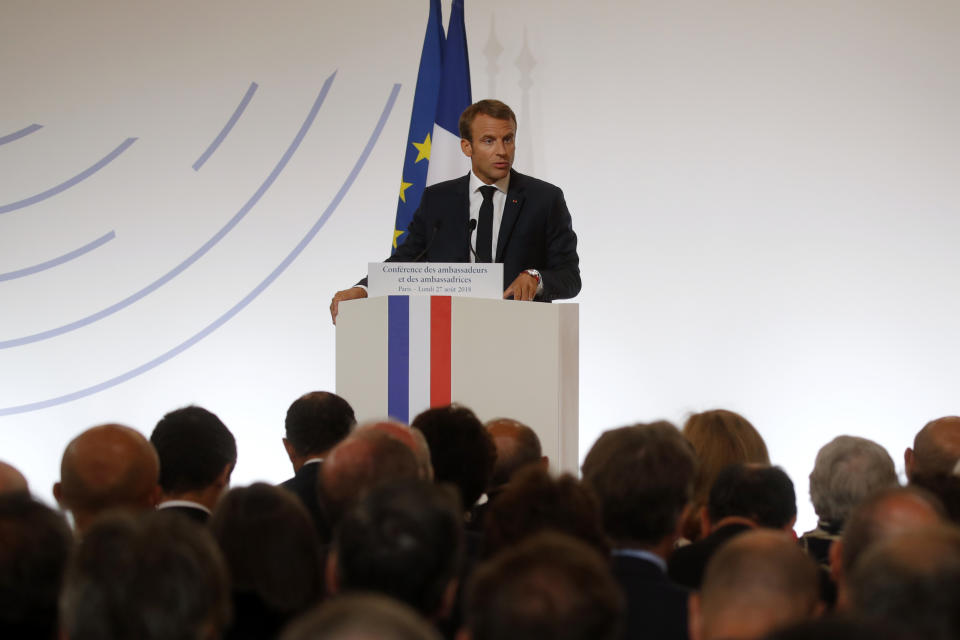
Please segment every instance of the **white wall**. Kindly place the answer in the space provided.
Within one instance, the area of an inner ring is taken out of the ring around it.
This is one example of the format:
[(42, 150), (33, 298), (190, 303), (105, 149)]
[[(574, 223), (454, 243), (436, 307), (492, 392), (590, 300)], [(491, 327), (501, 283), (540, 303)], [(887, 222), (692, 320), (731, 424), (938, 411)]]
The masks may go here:
[[(839, 433), (875, 438), (897, 459), (925, 420), (956, 411), (957, 306), (960, 170), (960, 6), (953, 2), (667, 1), (577, 2), (467, 2), (474, 98), (496, 95), (514, 106), (520, 118), (518, 168), (563, 186), (581, 242), (581, 453), (605, 428), (663, 417), (680, 422), (689, 412), (721, 406), (745, 413), (766, 437), (772, 455), (794, 477), (801, 503), (800, 530), (812, 524), (805, 483), (817, 448)], [(333, 387), (334, 332), (326, 310), (332, 293), (360, 276), (367, 261), (387, 255), (427, 2), (206, 1), (6, 0), (0, 6), (0, 139), (35, 123), (44, 127), (0, 147), (0, 208), (44, 192), (90, 167), (132, 136), (138, 139), (99, 172), (39, 203), (0, 213), (0, 275), (60, 257), (113, 231), (116, 236), (75, 260), (31, 275), (0, 280), (0, 342), (7, 343), (99, 313), (164, 277), (212, 238), (257, 192), (292, 144), (326, 79), (337, 72), (316, 118), (276, 179), (237, 225), (180, 274), (112, 315), (62, 335), (0, 349), (0, 456), (25, 471), (36, 493), (47, 498), (65, 442), (91, 424), (120, 420), (148, 434), (163, 412), (193, 402), (217, 412), (238, 436), (241, 457), (234, 481), (281, 480), (291, 473), (279, 442), (285, 408), (301, 391)], [(234, 128), (198, 172), (191, 169), (253, 84), (258, 88)], [(229, 313), (285, 260), (325, 213), (331, 214), (310, 242), (246, 307)], [(97, 393), (42, 409), (18, 410), (123, 377), (159, 357), (158, 365)], [(386, 107), (386, 125), (352, 183), (347, 180)], [(223, 317), (228, 320), (194, 345), (189, 340)], [(402, 86), (391, 110), (387, 101), (396, 83)]]

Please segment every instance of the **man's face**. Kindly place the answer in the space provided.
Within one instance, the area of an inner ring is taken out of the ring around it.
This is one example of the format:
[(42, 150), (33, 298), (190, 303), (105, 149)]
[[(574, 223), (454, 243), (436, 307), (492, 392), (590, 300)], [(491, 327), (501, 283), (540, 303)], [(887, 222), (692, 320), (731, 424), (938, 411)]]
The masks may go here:
[(472, 140), (461, 139), (461, 147), (465, 155), (471, 158), (473, 172), (486, 184), (491, 184), (507, 176), (511, 168), (515, 152), (515, 141), (516, 125), (510, 120), (502, 120), (480, 113), (474, 119), (472, 125)]

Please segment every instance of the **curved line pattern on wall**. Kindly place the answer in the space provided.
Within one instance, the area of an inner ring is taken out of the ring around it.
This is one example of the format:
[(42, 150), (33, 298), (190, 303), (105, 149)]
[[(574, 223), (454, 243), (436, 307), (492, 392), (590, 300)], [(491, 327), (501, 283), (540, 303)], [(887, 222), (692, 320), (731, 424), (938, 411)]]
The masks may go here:
[(220, 132), (213, 141), (192, 166), (194, 171), (198, 171), (209, 158), (214, 153), (230, 132), (243, 113), (252, 98), (258, 87), (257, 82), (252, 82), (245, 94), (229, 119)]
[(325, 82), (304, 122), (288, 148), (269, 175), (255, 192), (232, 218), (211, 238), (192, 254), (179, 264), (158, 279), (120, 301), (102, 310), (67, 324), (34, 334), (8, 340), (0, 341), (0, 349), (11, 348), (51, 338), (77, 329), (107, 317), (133, 304), (169, 282), (197, 261), (219, 242), (240, 222), (265, 194), (286, 166), (298, 148), (313, 122), (325, 98), (336, 75), (335, 71)]
[(322, 214), (304, 237), (277, 267), (255, 288), (229, 310), (189, 339), (150, 361), (125, 373), (90, 387), (68, 394), (42, 401), (22, 405), (0, 408), (0, 416), (10, 415), (34, 411), (65, 403), (94, 394), (125, 382), (155, 368), (183, 352), (209, 335), (236, 315), (254, 300), (276, 280), (302, 252), (328, 220), (351, 187), (374, 147), (395, 104), (401, 85), (395, 84), (376, 125), (358, 159), (340, 188)]
[(0, 146), (7, 144), (35, 132), (43, 127), (43, 125), (37, 124), (32, 124), (24, 128), (15, 132), (0, 137)]
[(35, 195), (19, 201), (0, 206), (0, 214), (6, 213), (36, 204), (62, 192), (78, 184), (96, 173), (119, 156), (138, 139), (134, 137), (128, 138), (112, 151), (92, 166), (62, 183)]
[(60, 265), (73, 260), (95, 249), (112, 240), (116, 237), (116, 232), (112, 230), (97, 239), (89, 243), (71, 251), (63, 255), (35, 265), (17, 270), (4, 273), (0, 273), (0, 281), (12, 280), (34, 274)]

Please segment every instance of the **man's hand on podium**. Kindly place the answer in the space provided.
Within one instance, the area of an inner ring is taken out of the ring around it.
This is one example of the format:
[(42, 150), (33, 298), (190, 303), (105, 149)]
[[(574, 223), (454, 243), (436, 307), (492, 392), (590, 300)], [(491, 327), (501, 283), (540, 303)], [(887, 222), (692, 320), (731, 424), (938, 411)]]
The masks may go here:
[(536, 277), (525, 271), (520, 273), (504, 292), (503, 297), (505, 299), (513, 298), (515, 300), (532, 301), (537, 293), (539, 281)]
[(333, 298), (330, 306), (330, 310), (333, 323), (336, 324), (336, 320), (338, 313), (339, 302), (367, 297), (367, 292), (364, 288), (357, 286), (344, 290), (338, 291)]

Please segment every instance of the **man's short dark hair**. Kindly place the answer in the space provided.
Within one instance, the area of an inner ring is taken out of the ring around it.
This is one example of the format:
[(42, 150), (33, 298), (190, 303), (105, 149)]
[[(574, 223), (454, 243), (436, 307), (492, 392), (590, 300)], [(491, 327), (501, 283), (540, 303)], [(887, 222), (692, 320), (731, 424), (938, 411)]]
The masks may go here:
[(247, 487), (238, 487), (227, 492), (219, 502), (210, 521), (210, 528), (222, 551), (229, 571), (233, 590), (253, 594), (270, 611), (283, 616), (303, 611), (319, 599), (323, 591), (322, 560), (312, 520), (300, 501), (286, 490), (263, 483), (255, 483)]
[(115, 514), (102, 517), (87, 530), (75, 552), (66, 574), (60, 605), (62, 631), (71, 640), (172, 640), (183, 638), (218, 637), (230, 615), (227, 575), (221, 555), (210, 533), (204, 527), (177, 515), (160, 511), (135, 517), (128, 514)]
[(496, 457), (496, 449), (491, 437), (474, 413), (468, 408), (454, 404), (425, 410), (414, 419), (412, 426), (422, 432), (428, 442), (436, 481), (453, 483), (458, 489), (464, 508), (469, 509), (475, 504), (487, 487)]
[(279, 640), (358, 640), (362, 638), (381, 640), (440, 640), (439, 632), (407, 605), (385, 596), (369, 593), (338, 596), (300, 618), (285, 630)]
[(473, 640), (613, 640), (620, 637), (624, 608), (624, 597), (612, 574), (607, 560), (582, 542), (559, 533), (545, 532), (532, 537), (516, 546), (507, 549), (479, 567), (471, 579), (467, 594), (466, 623)]
[(213, 484), (226, 466), (234, 467), (237, 460), (237, 450), (235, 438), (221, 420), (212, 412), (197, 406), (189, 406), (168, 413), (158, 422), (149, 439), (157, 452), (160, 462), (159, 484), (167, 494), (203, 489)]
[(23, 492), (0, 495), (0, 638), (34, 638), (48, 640), (56, 637), (58, 626), (57, 605), (63, 574), (66, 568), (73, 541), (72, 534), (63, 516)]
[(781, 529), (789, 525), (797, 515), (796, 498), (793, 484), (788, 475), (778, 466), (768, 466), (735, 464), (726, 468), (719, 473), (710, 492), (707, 507), (710, 520), (715, 523), (724, 518), (732, 516), (740, 516), (751, 520), (761, 527)]
[(472, 142), (472, 124), (477, 115), (482, 114), (501, 120), (511, 120), (516, 128), (517, 122), (516, 116), (510, 107), (501, 101), (493, 99), (486, 99), (477, 102), (467, 107), (461, 114), (458, 125), (461, 138)]
[(605, 555), (608, 550), (600, 516), (600, 507), (595, 495), (571, 475), (565, 474), (555, 479), (541, 468), (531, 467), (520, 472), (491, 504), (484, 517), (484, 554), (489, 557), (501, 550), (541, 531), (550, 530), (564, 533), (583, 541)]
[(347, 401), (335, 394), (328, 392), (316, 391), (305, 394), (293, 402), (288, 409), (285, 421), (285, 436), (297, 454), (303, 456), (319, 454), (329, 450), (348, 435), (356, 422), (354, 411)]
[(883, 540), (867, 550), (854, 569), (850, 578), (850, 601), (853, 609), (862, 617), (879, 622), (894, 630), (925, 640), (955, 640), (960, 637), (960, 610), (957, 599), (960, 592), (960, 531), (950, 525), (939, 525), (905, 532)]
[(388, 595), (413, 607), (427, 617), (436, 615), (442, 607), (445, 590), (457, 573), (462, 544), (462, 528), (459, 502), (450, 490), (418, 479), (377, 487), (344, 516), (335, 532), (333, 546), (338, 573), (339, 587), (341, 591), (372, 591)]
[(604, 527), (609, 536), (618, 542), (655, 545), (676, 530), (678, 521), (692, 494), (696, 463), (692, 447), (672, 424), (665, 422), (630, 426), (608, 431), (601, 435), (585, 458), (582, 469), (585, 483), (596, 493), (600, 501)]

